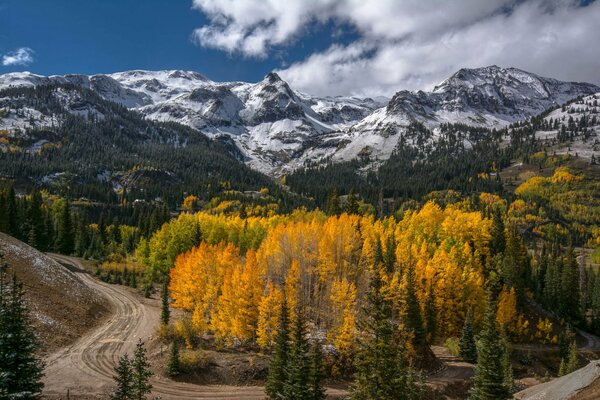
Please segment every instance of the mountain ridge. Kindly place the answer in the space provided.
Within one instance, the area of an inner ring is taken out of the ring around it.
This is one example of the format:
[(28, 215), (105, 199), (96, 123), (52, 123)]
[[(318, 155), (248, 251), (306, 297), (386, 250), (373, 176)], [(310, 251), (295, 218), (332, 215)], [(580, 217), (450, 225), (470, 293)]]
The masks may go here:
[(250, 167), (273, 176), (283, 175), (307, 164), (347, 161), (366, 155), (376, 160), (386, 160), (395, 149), (410, 123), (421, 122), (433, 129), (446, 122), (493, 128), (500, 128), (517, 121), (523, 120), (579, 96), (600, 92), (600, 87), (587, 83), (565, 82), (543, 77), (515, 68), (488, 67), (462, 68), (429, 92), (400, 90), (389, 100), (353, 97), (317, 97), (296, 91), (275, 72), (270, 73), (257, 83), (235, 82), (216, 82), (197, 72), (177, 70), (152, 71), (136, 70), (94, 75), (56, 75), (47, 77), (29, 73), (13, 73), (0, 76), (0, 87), (67, 83), (91, 89), (104, 98), (139, 112), (151, 120), (180, 122), (212, 138), (227, 137), (235, 143)]

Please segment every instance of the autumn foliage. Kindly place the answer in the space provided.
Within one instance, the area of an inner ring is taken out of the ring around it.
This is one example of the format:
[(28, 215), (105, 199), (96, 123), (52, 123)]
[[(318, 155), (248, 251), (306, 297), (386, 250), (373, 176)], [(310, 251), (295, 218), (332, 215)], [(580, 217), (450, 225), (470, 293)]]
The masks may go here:
[(294, 322), (296, 307), (302, 305), (311, 327), (321, 332), (341, 353), (350, 353), (354, 350), (360, 312), (373, 270), (382, 270), (384, 275), (382, 291), (395, 305), (401, 316), (405, 307), (406, 270), (413, 269), (415, 291), (422, 313), (428, 296), (434, 299), (434, 307), (428, 307), (435, 314), (431, 319), (437, 321), (436, 333), (441, 337), (459, 335), (468, 309), (476, 316), (481, 315), (485, 305), (484, 282), (484, 266), (490, 257), (491, 221), (478, 212), (464, 210), (457, 206), (442, 208), (431, 201), (417, 211), (408, 211), (399, 222), (392, 217), (380, 220), (369, 217), (345, 214), (328, 217), (320, 212), (297, 211), (292, 215), (242, 219), (236, 216), (198, 214), (179, 217), (193, 224), (197, 223), (202, 233), (202, 242), (176, 258), (170, 273), (170, 292), (174, 301), (172, 306), (191, 312), (193, 326), (199, 333), (212, 332), (218, 340), (226, 344), (237, 342), (257, 343), (263, 349), (270, 348), (276, 336), (280, 309), (284, 294), (290, 309), (290, 319)]

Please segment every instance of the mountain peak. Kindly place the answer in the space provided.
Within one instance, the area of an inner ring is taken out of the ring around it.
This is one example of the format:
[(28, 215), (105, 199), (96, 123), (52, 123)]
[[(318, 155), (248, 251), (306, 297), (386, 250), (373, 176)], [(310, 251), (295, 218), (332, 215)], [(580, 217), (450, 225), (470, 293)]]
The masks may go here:
[(263, 80), (271, 84), (279, 82), (284, 82), (276, 72), (269, 72), (265, 77)]

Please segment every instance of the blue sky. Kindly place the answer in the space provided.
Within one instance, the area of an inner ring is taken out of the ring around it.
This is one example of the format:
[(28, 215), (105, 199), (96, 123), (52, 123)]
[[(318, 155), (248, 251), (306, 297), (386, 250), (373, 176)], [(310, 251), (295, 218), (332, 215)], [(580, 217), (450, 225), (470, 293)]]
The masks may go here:
[(460, 68), (493, 65), (519, 68), (545, 76), (566, 80), (600, 83), (600, 1), (587, 0), (225, 0), (0, 0), (0, 73), (28, 70), (43, 75), (75, 73), (85, 74), (108, 73), (134, 69), (180, 69), (197, 71), (214, 80), (257, 81), (274, 69), (296, 89), (319, 95), (390, 95), (401, 89), (430, 89)]
[(0, 66), (1, 73), (26, 70), (43, 75), (75, 73), (86, 74), (107, 73), (133, 69), (181, 69), (198, 71), (214, 80), (226, 81), (230, 80), (257, 81), (269, 72), (305, 58), (307, 54), (322, 51), (332, 44), (335, 31), (335, 41), (345, 43), (353, 38), (351, 29), (345, 29), (346, 35), (338, 35), (340, 29), (332, 23), (326, 24), (314, 24), (301, 39), (274, 50), (269, 57), (257, 58), (204, 47), (193, 43), (192, 34), (195, 29), (209, 22), (200, 10), (192, 9), (192, 1), (185, 0), (0, 0), (0, 54), (5, 54), (20, 48), (32, 48), (34, 61), (26, 65)]

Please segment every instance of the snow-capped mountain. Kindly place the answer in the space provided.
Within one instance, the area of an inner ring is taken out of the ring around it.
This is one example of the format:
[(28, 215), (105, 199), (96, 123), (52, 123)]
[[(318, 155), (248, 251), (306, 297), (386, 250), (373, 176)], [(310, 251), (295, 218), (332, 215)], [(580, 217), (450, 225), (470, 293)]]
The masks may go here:
[[(315, 97), (295, 91), (275, 73), (270, 73), (259, 83), (229, 82), (215, 82), (196, 72), (182, 71), (129, 71), (105, 75), (70, 75), (45, 77), (28, 73), (15, 73), (0, 75), (0, 89), (12, 86), (31, 86), (55, 83), (71, 84), (91, 89), (104, 98), (140, 112), (150, 119), (183, 123), (211, 137), (228, 136), (233, 140), (251, 167), (273, 175), (279, 175), (310, 162), (317, 163), (324, 160), (343, 161), (366, 155), (382, 160), (388, 158), (411, 122), (419, 121), (433, 129), (445, 122), (459, 122), (471, 125), (498, 127), (535, 115), (554, 105), (563, 103), (578, 96), (598, 92), (600, 88), (590, 84), (561, 82), (516, 69), (492, 66), (478, 69), (462, 69), (441, 83), (431, 92), (397, 92), (391, 100), (349, 97)], [(47, 116), (49, 125), (53, 120)]]
[(417, 91), (411, 92), (403, 90), (395, 94), (385, 108), (378, 109), (349, 129), (350, 141), (333, 159), (349, 160), (360, 154), (367, 154), (382, 159), (387, 159), (411, 122), (422, 122), (435, 133), (437, 127), (444, 123), (460, 123), (491, 128), (500, 128), (517, 121), (524, 120), (554, 106), (562, 104), (579, 96), (600, 92), (600, 87), (586, 83), (562, 82), (554, 79), (541, 77), (515, 68), (502, 68), (495, 66), (473, 69), (462, 69), (438, 85), (430, 92)]

